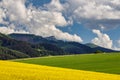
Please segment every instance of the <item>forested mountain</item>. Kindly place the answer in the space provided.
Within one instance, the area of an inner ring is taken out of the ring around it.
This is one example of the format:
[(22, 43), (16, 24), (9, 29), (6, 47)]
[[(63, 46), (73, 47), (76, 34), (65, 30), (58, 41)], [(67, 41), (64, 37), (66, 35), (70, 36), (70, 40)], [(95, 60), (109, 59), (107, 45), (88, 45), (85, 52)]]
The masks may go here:
[(9, 59), (20, 58), (35, 57), (45, 56), (52, 55), (62, 55), (66, 53), (60, 48), (55, 45), (51, 44), (43, 44), (45, 43), (39, 44), (33, 44), (26, 41), (22, 41), (11, 38), (9, 35), (5, 35), (0, 33), (0, 48), (1, 46), (0, 51), (0, 59)]
[[(32, 34), (28, 35), (30, 34), (11, 34), (8, 36), (10, 36), (15, 39), (18, 40), (24, 41), (34, 44), (44, 44), (44, 47), (49, 45), (53, 45), (62, 49), (65, 53), (70, 54), (74, 54), (89, 53), (93, 53), (94, 51), (89, 47), (85, 45), (75, 42), (70, 42), (66, 41), (58, 40), (54, 37), (52, 36), (44, 38), (40, 36), (30, 35)], [(54, 48), (52, 46), (49, 47)]]
[(37, 43), (41, 44), (39, 43), (43, 44), (43, 42), (45, 46), (45, 43), (47, 47), (47, 44), (55, 45), (60, 48), (63, 49), (64, 52), (66, 53), (73, 54), (88, 53), (92, 53), (96, 51), (97, 50), (99, 50), (103, 52), (114, 52), (114, 50), (109, 49), (98, 46), (90, 43), (91, 44), (83, 44), (76, 42), (70, 42), (66, 41), (58, 40), (53, 36), (48, 37), (44, 38), (40, 36), (36, 36), (31, 34), (12, 34), (8, 35), (15, 39), (28, 42), (34, 44), (39, 44)]
[(30, 56), (21, 52), (14, 50), (3, 47), (0, 47), (0, 59), (7, 60), (5, 59), (10, 59), (23, 58), (29, 58)]
[[(91, 47), (89, 43), (89, 45), (87, 44), (85, 45), (80, 43), (74, 42), (70, 42), (66, 41), (58, 40), (53, 36), (48, 37), (44, 38), (40, 36), (36, 36), (32, 34), (15, 34), (5, 35), (0, 33), (0, 59), (12, 59), (19, 58), (36, 57), (52, 55), (61, 55), (78, 54), (93, 53), (99, 50), (103, 52), (114, 52), (114, 50), (107, 49), (96, 45), (96, 47), (94, 44), (94, 47)], [(92, 43), (91, 45), (93, 46)]]

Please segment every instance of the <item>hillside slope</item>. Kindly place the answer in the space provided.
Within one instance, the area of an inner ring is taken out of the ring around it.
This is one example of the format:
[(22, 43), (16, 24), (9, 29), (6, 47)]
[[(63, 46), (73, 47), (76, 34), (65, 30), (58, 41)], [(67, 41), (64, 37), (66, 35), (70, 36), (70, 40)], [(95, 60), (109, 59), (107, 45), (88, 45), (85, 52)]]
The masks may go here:
[[(0, 49), (1, 50), (2, 50), (1, 54), (0, 55), (0, 59), (9, 59), (20, 58), (20, 57), (23, 58), (23, 56), (27, 58), (28, 56), (30, 57), (38, 57), (42, 56), (55, 55), (63, 55), (64, 53), (64, 51), (60, 48), (55, 45), (51, 44), (34, 44), (27, 42), (14, 39), (7, 35), (1, 34), (0, 32), (0, 46), (3, 47), (4, 47), (4, 52), (2, 47), (2, 49)], [(16, 55), (18, 54), (18, 56), (16, 57), (12, 55), (9, 54), (11, 54), (11, 50), (12, 50), (12, 54), (16, 54)], [(21, 57), (21, 54), (18, 53), (21, 53), (24, 55)], [(8, 50), (5, 49), (10, 49)], [(25, 56), (26, 54), (27, 56)], [(6, 51), (8, 52), (5, 52)]]
[(0, 46), (8, 48), (14, 50), (21, 52), (30, 56), (33, 57), (39, 56), (39, 53), (30, 46), (32, 45), (28, 43), (23, 41), (20, 41), (13, 39), (6, 35), (2, 34), (0, 34)]
[(0, 59), (4, 60), (11, 59), (25, 58), (29, 58), (30, 56), (21, 52), (14, 50), (9, 49), (4, 47), (0, 47)]

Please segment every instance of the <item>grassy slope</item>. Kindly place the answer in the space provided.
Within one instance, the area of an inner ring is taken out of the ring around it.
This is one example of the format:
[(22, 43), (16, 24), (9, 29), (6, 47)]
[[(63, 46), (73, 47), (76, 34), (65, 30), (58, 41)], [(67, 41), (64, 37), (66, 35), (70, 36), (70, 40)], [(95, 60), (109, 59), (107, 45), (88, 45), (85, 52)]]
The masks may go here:
[(61, 68), (51, 67), (38, 65), (28, 64), (22, 63), (12, 62), (4, 61), (0, 61), (0, 80), (120, 80), (120, 75), (108, 74), (93, 72), (87, 71), (77, 70), (67, 69)]
[(59, 67), (68, 68), (75, 69), (84, 70), (93, 71), (102, 72), (109, 73), (120, 74), (120, 54), (116, 54), (112, 53), (114, 54), (99, 54), (83, 55), (68, 56), (56, 57), (51, 57), (37, 58), (22, 60), (17, 60), (15, 61), (27, 63), (36, 64), (51, 66)]
[(0, 60), (14, 59), (23, 58), (27, 58), (31, 56), (28, 56), (28, 55), (18, 51), (14, 50), (4, 47), (1, 47), (0, 45)]

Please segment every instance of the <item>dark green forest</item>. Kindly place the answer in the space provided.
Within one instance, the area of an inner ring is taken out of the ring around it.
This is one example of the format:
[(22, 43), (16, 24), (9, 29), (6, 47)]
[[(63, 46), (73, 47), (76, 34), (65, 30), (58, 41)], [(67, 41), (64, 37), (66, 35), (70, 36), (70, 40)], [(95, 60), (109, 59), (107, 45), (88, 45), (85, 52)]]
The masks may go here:
[(48, 56), (53, 55), (51, 56), (59, 55), (63, 55), (76, 54), (80, 54), (93, 53), (99, 50), (99, 51), (104, 52), (114, 52), (116, 51), (100, 47), (96, 45), (95, 47), (91, 47), (90, 44), (88, 47), (88, 45), (75, 42), (70, 42), (59, 40), (58, 40), (54, 37), (53, 36), (51, 37), (44, 38), (40, 36), (36, 36), (31, 34), (15, 34), (5, 35), (0, 33), (0, 59), (6, 60), (9, 59), (27, 58), (32, 57), (37, 57)]

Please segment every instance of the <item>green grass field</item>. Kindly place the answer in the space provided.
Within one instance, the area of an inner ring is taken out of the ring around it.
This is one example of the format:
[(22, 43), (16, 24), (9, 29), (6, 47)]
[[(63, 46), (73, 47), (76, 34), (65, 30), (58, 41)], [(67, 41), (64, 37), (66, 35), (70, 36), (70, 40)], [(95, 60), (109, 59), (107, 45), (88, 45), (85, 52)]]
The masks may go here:
[(43, 65), (58, 67), (67, 68), (82, 70), (92, 71), (101, 72), (115, 74), (120, 74), (120, 54), (118, 53), (111, 53), (109, 54), (91, 54), (79, 55), (63, 56), (48, 57), (36, 58), (29, 59), (13, 60), (19, 62), (34, 64)]

